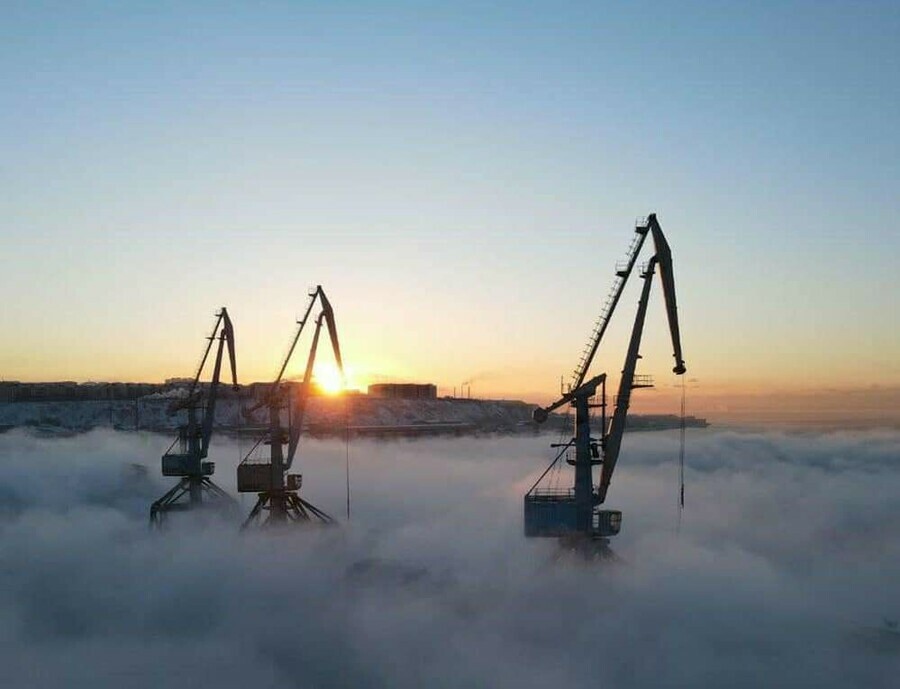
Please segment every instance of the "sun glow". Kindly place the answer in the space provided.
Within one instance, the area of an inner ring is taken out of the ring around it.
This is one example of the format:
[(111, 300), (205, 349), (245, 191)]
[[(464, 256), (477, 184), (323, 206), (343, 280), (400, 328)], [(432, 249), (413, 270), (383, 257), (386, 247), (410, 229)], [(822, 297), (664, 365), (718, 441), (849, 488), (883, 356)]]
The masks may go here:
[(340, 394), (346, 389), (345, 381), (342, 378), (339, 370), (335, 364), (329, 362), (316, 366), (314, 373), (314, 381), (325, 394), (332, 396)]

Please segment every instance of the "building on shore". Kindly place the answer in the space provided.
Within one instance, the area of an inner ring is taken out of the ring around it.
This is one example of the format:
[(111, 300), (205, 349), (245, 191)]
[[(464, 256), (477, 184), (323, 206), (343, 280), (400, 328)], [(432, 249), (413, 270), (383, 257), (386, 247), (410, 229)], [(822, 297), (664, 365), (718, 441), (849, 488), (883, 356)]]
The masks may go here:
[(384, 384), (374, 384), (368, 386), (368, 394), (370, 397), (394, 399), (437, 399), (437, 388), (435, 384), (399, 383), (386, 383)]
[(79, 383), (71, 381), (33, 383), (25, 383), (14, 381), (0, 382), (0, 402), (50, 402), (83, 401), (132, 400), (162, 391), (165, 387), (159, 384), (145, 383), (117, 383), (97, 382)]

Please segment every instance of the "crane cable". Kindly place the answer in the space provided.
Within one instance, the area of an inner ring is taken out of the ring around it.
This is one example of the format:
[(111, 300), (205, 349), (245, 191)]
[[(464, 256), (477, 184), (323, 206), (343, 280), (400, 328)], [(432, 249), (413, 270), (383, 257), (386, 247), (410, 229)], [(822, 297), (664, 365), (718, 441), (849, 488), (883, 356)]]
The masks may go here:
[(684, 507), (685, 481), (685, 448), (686, 426), (685, 406), (686, 388), (683, 376), (680, 384), (682, 389), (680, 413), (680, 437), (679, 460), (679, 493), (678, 514), (676, 532), (680, 531), (681, 524)]
[(349, 451), (350, 439), (350, 421), (349, 406), (346, 394), (342, 397), (344, 397), (345, 437), (345, 469), (346, 491), (346, 516), (349, 523), (351, 512), (350, 470), (350, 455)]

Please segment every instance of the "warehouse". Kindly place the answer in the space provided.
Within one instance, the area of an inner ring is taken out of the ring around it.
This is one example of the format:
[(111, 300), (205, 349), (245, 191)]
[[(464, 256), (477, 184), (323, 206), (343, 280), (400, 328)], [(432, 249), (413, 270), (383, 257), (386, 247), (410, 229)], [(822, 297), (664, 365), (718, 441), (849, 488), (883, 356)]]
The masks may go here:
[(436, 399), (437, 395), (437, 388), (435, 384), (399, 383), (388, 383), (386, 384), (376, 384), (368, 386), (368, 395), (372, 397), (385, 398), (412, 399)]

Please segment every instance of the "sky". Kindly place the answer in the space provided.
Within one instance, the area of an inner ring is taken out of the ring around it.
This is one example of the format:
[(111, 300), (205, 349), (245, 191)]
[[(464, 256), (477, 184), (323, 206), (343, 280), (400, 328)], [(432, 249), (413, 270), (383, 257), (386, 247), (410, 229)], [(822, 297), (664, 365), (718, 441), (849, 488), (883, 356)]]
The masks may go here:
[[(227, 305), (235, 325), (241, 379), (270, 380), (284, 354), (310, 285), (322, 284), (334, 305), (351, 382), (432, 381), (445, 393), (468, 379), (475, 395), (549, 400), (575, 364), (631, 237), (635, 218), (656, 211), (673, 249), (685, 357), (697, 410), (821, 404), (844, 407), (849, 393), (865, 408), (880, 409), (900, 391), (900, 331), (897, 314), (900, 189), (900, 10), (896, 3), (445, 3), (72, 3), (4, 2), (0, 8), (0, 218), (2, 230), (0, 338), (0, 378), (7, 380), (155, 380), (191, 374), (217, 307)], [(658, 377), (646, 408), (670, 409), (676, 382), (659, 290), (652, 297), (640, 371)], [(594, 369), (619, 372), (637, 295), (635, 284), (625, 295)]]

